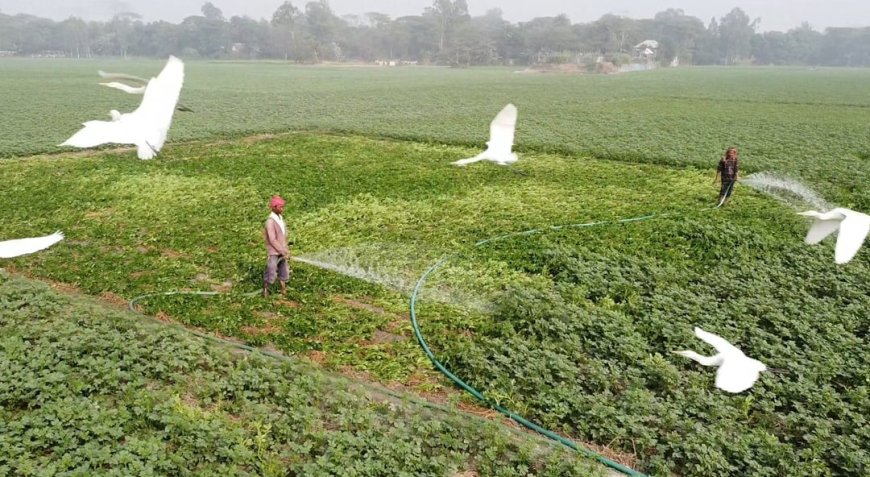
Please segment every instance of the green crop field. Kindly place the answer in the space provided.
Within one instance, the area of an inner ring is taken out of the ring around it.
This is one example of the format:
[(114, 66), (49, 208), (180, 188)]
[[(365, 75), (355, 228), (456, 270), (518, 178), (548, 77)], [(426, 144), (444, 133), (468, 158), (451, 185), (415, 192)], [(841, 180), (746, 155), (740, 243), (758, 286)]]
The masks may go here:
[[(867, 161), (870, 156), (870, 71), (861, 69), (731, 68), (664, 69), (639, 75), (587, 76), (519, 73), (514, 69), (295, 67), (282, 63), (189, 62), (181, 101), (198, 112), (176, 116), (169, 140), (183, 140), (226, 135), (243, 135), (303, 128), (347, 132), (444, 144), (477, 145), (485, 141), (488, 121), (505, 103), (514, 102), (520, 111), (516, 142), (520, 151), (548, 151), (626, 161), (707, 167), (730, 144), (740, 146), (747, 170), (775, 170), (808, 180), (843, 202), (854, 201), (868, 209)], [(149, 77), (160, 71), (163, 61), (53, 60), (4, 59), (0, 64), (0, 82), (16, 86), (0, 88), (0, 102), (4, 117), (0, 137), (0, 157), (59, 151), (54, 147), (75, 132), (80, 122), (107, 117), (109, 109), (133, 110), (140, 98), (98, 85), (97, 69)]]
[(42, 284), (35, 284), (0, 273), (0, 365), (0, 472), (4, 475), (191, 475), (254, 476), (313, 475), (390, 475), (401, 469), (408, 475), (454, 475), (474, 468), (487, 475), (600, 475), (598, 470), (558, 449), (486, 422), (442, 408), (408, 400), (385, 389), (366, 387), (327, 375), (302, 362), (277, 363), (260, 355), (240, 356), (191, 337), (178, 329), (134, 318), (83, 298), (62, 295)]
[[(316, 362), (321, 367), (423, 394), (456, 394), (415, 344), (408, 319), (408, 294), (423, 272), (445, 254), (452, 257), (425, 282), (417, 311), (423, 333), (446, 366), (495, 401), (563, 435), (609, 449), (640, 470), (656, 475), (865, 475), (870, 469), (870, 356), (867, 352), (870, 252), (865, 248), (848, 265), (834, 265), (831, 240), (809, 247), (802, 242), (809, 224), (790, 206), (740, 184), (731, 203), (715, 210), (714, 166), (727, 145), (739, 146), (745, 173), (768, 171), (799, 179), (832, 203), (866, 212), (870, 209), (870, 70), (685, 68), (614, 76), (547, 75), (492, 69), (294, 67), (279, 63), (190, 63), (181, 101), (197, 112), (176, 114), (169, 142), (155, 161), (139, 161), (132, 150), (107, 149), (83, 153), (55, 148), (84, 120), (135, 107), (138, 98), (97, 86), (97, 69), (147, 75), (159, 70), (160, 62), (2, 60), (0, 98), (6, 117), (1, 136), (0, 238), (64, 231), (68, 239), (47, 251), (1, 263), (16, 275), (57, 282), (114, 302), (172, 290), (222, 291), (216, 298), (181, 295), (145, 298), (139, 304), (146, 313)], [(691, 334), (693, 325), (723, 335), (777, 372), (764, 374), (751, 390), (734, 396), (713, 387), (715, 373), (671, 352), (682, 349), (711, 351)], [(289, 200), (285, 214), (295, 256), (314, 264), (296, 263), (287, 298), (245, 296), (259, 286), (263, 262), (262, 228), (268, 198), (278, 192)], [(484, 163), (456, 169), (449, 162), (475, 154), (485, 141), (489, 120), (507, 101), (518, 105), (517, 143), (521, 161), (508, 169)], [(530, 229), (652, 215), (647, 221), (540, 231), (473, 247), (478, 240)], [(482, 475), (497, 475), (482, 465), (474, 468)], [(418, 472), (443, 475), (444, 466)]]

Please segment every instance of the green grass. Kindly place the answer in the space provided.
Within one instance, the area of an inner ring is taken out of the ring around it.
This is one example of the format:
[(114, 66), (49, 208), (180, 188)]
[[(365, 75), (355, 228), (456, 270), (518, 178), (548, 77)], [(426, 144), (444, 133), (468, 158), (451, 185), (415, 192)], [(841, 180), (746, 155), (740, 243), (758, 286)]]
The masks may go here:
[(599, 475), (600, 471), (564, 450), (477, 418), (403, 399), (382, 389), (367, 388), (327, 374), (296, 360), (279, 362), (261, 355), (240, 354), (193, 337), (182, 330), (109, 309), (91, 300), (56, 293), (47, 286), (0, 273), (0, 402), (0, 474), (26, 476), (49, 475), (337, 475), (360, 476), (409, 475), (451, 475), (468, 470), (495, 476), (525, 475), (576, 476)]

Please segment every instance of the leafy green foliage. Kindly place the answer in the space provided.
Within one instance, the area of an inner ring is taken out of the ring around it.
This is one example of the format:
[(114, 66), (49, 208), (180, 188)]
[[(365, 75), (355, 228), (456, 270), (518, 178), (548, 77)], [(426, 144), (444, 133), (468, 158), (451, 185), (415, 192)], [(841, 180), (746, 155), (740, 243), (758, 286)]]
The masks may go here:
[(560, 476), (598, 475), (599, 471), (563, 450), (532, 441), (486, 422), (375, 393), (323, 374), (309, 365), (293, 361), (280, 364), (259, 355), (239, 355), (197, 339), (176, 328), (156, 325), (129, 314), (110, 311), (86, 300), (59, 295), (44, 285), (0, 275), (0, 383), (0, 473), (21, 476), (54, 474), (87, 475), (341, 475), (366, 476), (399, 475), (450, 475), (474, 467), (483, 475), (507, 475), (504, 469), (526, 469), (525, 475)]
[[(366, 253), (360, 258), (390, 274), (401, 271), (411, 284), (437, 257), (482, 238), (523, 228), (642, 214), (655, 209), (687, 210), (710, 200), (698, 174), (661, 171), (652, 166), (629, 166), (598, 161), (575, 161), (547, 155), (531, 156), (523, 167), (529, 176), (519, 176), (504, 168), (457, 169), (447, 163), (469, 152), (465, 149), (432, 147), (355, 138), (340, 138), (298, 134), (252, 144), (228, 144), (218, 149), (201, 143), (182, 146), (152, 162), (125, 159), (112, 154), (91, 158), (7, 160), (1, 163), (10, 186), (0, 190), (0, 200), (7, 215), (0, 227), (0, 237), (32, 236), (42, 230), (64, 229), (68, 238), (62, 245), (44, 253), (7, 261), (9, 268), (75, 285), (93, 296), (109, 292), (124, 298), (173, 290), (230, 290), (230, 295), (212, 298), (184, 296), (158, 297), (141, 302), (148, 313), (162, 312), (181, 322), (240, 337), (256, 344), (272, 343), (293, 353), (319, 352), (333, 370), (349, 365), (385, 380), (403, 380), (417, 372), (429, 373), (426, 358), (419, 353), (408, 329), (406, 297), (381, 287), (297, 263), (287, 300), (250, 298), (240, 294), (260, 288), (265, 258), (261, 228), (268, 211), (265, 206), (271, 194), (282, 193), (289, 199), (286, 214), (294, 254), (305, 255), (356, 246)], [(469, 289), (445, 288), (444, 295), (464, 291), (470, 296), (497, 287), (511, 266), (485, 268), (459, 265), (448, 281), (462, 276)], [(658, 187), (683, 191), (688, 196), (668, 204), (648, 203), (645, 191)], [(402, 337), (387, 343), (371, 343), (377, 330)], [(375, 307), (376, 311), (341, 300), (345, 296)], [(370, 244), (383, 244), (385, 252), (376, 253)], [(43, 197), (51, 197), (51, 212), (44, 206)]]
[[(413, 341), (407, 322), (407, 297), (391, 289), (297, 263), (287, 299), (262, 299), (242, 295), (259, 287), (264, 257), (261, 230), (267, 198), (277, 192), (289, 199), (286, 215), (295, 254), (325, 256), (337, 251), (383, 275), (419, 276), (443, 254), (462, 251), (427, 283), (419, 309), (424, 333), (452, 370), (510, 408), (565, 433), (634, 454), (645, 470), (693, 475), (865, 475), (867, 468), (868, 367), (866, 349), (870, 256), (863, 250), (847, 267), (834, 266), (830, 241), (814, 247), (802, 245), (807, 223), (780, 205), (739, 186), (729, 206), (710, 212), (718, 188), (709, 184), (713, 167), (725, 145), (738, 144), (746, 171), (776, 169), (800, 176), (834, 203), (867, 210), (868, 139), (865, 71), (696, 70), (598, 78), (505, 75), (505, 70), (376, 72), (192, 63), (184, 102), (213, 105), (195, 116), (177, 116), (170, 143), (156, 161), (140, 162), (128, 151), (103, 151), (82, 156), (2, 160), (0, 237), (30, 236), (61, 228), (69, 238), (46, 252), (3, 262), (9, 270), (77, 286), (84, 292), (114, 300), (175, 289), (230, 290), (224, 297), (158, 297), (143, 302), (145, 312), (321, 361), (327, 369), (344, 369), (429, 390), (436, 375)], [(672, 350), (704, 346), (690, 335), (693, 324), (724, 335), (755, 357), (785, 373), (764, 375), (752, 391), (733, 397), (712, 389), (713, 372), (671, 354)], [(508, 100), (520, 106), (520, 173), (486, 164), (459, 170), (446, 165), (482, 146), (489, 117)], [(6, 156), (49, 150), (82, 108), (57, 108), (51, 88), (28, 111), (51, 105), (58, 114), (29, 125), (19, 109), (10, 112), (19, 142), (0, 146)], [(176, 141), (206, 136), (282, 130), (293, 126), (424, 141), (404, 142), (302, 133), (207, 143)], [(648, 222), (566, 229), (496, 241), (480, 249), (470, 248), (477, 240), (522, 230), (651, 214), (660, 214)], [(251, 419), (251, 442), (266, 442), (268, 434), (307, 426), (303, 421)], [(20, 407), (64, 375), (46, 373), (15, 397)], [(20, 90), (24, 75), (47, 67), (35, 61), (7, 76)], [(114, 96), (94, 93), (93, 114), (118, 105)], [(75, 64), (69, 81), (91, 84), (92, 68)], [(156, 359), (152, 372), (167, 380), (184, 375)], [(263, 459), (261, 474), (277, 465), (266, 447), (248, 446)], [(334, 454), (364, 452), (357, 442), (337, 439)], [(209, 395), (248, 396), (248, 383)], [(440, 297), (479, 296), (483, 308)], [(492, 465), (493, 475), (522, 473), (521, 467)], [(132, 379), (101, 371), (99, 385)], [(60, 305), (48, 301), (33, 312), (48, 316)], [(258, 90), (244, 82), (250, 72), (260, 73)], [(186, 395), (171, 385), (161, 402)], [(415, 453), (413, 446), (398, 452), (396, 459)]]
[[(519, 151), (555, 152), (617, 160), (709, 168), (731, 144), (739, 147), (745, 171), (771, 170), (805, 179), (841, 205), (870, 209), (868, 168), (856, 158), (870, 151), (870, 81), (867, 69), (717, 68), (663, 69), (638, 75), (592, 76), (518, 74), (506, 68), (464, 70), (428, 68), (327, 68), (295, 67), (280, 63), (188, 62), (182, 101), (197, 113), (176, 113), (169, 142), (207, 137), (312, 129), (479, 147), (487, 138), (489, 120), (509, 101), (520, 109), (516, 141)], [(133, 110), (140, 98), (97, 86), (96, 70), (121, 71), (148, 77), (159, 71), (163, 61), (53, 61), (7, 59), (0, 63), (0, 104), (4, 105), (4, 133), (0, 139), (0, 157), (59, 151), (55, 146), (74, 133), (82, 121), (105, 117), (110, 109)]]
[[(514, 263), (539, 280), (503, 286), (493, 315), (480, 318), (471, 335), (433, 336), (436, 350), (447, 364), (483, 393), (553, 429), (639, 454), (651, 474), (705, 475), (865, 475), (870, 468), (866, 410), (870, 408), (870, 361), (865, 353), (870, 302), (866, 284), (870, 271), (863, 260), (844, 268), (814, 257), (816, 252), (790, 237), (799, 236), (804, 227), (779, 211), (756, 211), (762, 222), (739, 210), (716, 211), (722, 218), (661, 218), (625, 226), (605, 226), (504, 240), (479, 253)], [(692, 335), (693, 325), (719, 333), (776, 371), (764, 374), (752, 390), (735, 396), (714, 388), (715, 369), (705, 368), (670, 352), (690, 348), (709, 355), (714, 351)], [(759, 227), (763, 222), (787, 234), (769, 234)]]

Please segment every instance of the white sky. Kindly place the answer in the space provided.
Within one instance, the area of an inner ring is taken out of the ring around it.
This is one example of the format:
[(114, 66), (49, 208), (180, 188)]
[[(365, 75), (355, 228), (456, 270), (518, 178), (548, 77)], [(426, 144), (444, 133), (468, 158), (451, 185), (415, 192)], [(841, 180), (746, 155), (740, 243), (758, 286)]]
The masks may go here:
[[(538, 16), (550, 16), (565, 13), (576, 23), (593, 21), (608, 13), (637, 18), (651, 18), (657, 12), (670, 8), (681, 8), (687, 14), (700, 18), (706, 25), (712, 17), (721, 18), (737, 5), (752, 18), (761, 17), (761, 31), (776, 30), (784, 31), (799, 25), (804, 21), (820, 31), (829, 26), (845, 26), (849, 27), (870, 26), (870, 0), (587, 0), (467, 0), (471, 15), (479, 15), (491, 8), (501, 8), (506, 19), (512, 22), (525, 21)], [(115, 12), (132, 11), (143, 15), (145, 22), (161, 19), (176, 23), (189, 15), (198, 15), (205, 0), (0, 0), (0, 12), (7, 14), (26, 13), (61, 20), (73, 15), (89, 20), (108, 20)], [(329, 0), (335, 14), (360, 14), (373, 11), (386, 13), (394, 17), (421, 14), (424, 8), (432, 4), (432, 0)], [(246, 15), (256, 19), (269, 17), (284, 0), (211, 0), (228, 18), (234, 15)], [(290, 0), (300, 9), (304, 8), (306, 0)]]

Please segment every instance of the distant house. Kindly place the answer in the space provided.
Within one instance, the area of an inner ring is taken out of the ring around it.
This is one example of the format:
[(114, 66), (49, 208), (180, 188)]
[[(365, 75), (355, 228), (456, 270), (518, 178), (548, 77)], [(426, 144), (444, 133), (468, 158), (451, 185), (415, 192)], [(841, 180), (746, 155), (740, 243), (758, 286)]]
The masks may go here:
[(39, 52), (31, 54), (30, 56), (36, 58), (62, 58), (66, 57), (66, 53), (61, 50), (43, 50)]
[(660, 44), (655, 40), (646, 40), (634, 46), (634, 58), (643, 60), (647, 61), (651, 61), (655, 59), (657, 50)]

